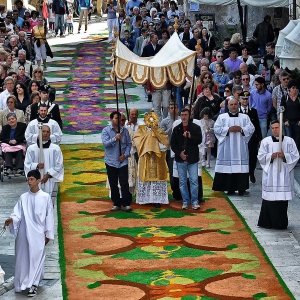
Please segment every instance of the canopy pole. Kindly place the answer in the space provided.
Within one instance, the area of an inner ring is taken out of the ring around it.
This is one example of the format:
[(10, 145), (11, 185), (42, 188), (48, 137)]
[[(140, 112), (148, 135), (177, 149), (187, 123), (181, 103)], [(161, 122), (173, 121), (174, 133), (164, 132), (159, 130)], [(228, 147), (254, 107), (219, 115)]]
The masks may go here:
[(192, 92), (191, 91), (190, 106), (190, 112), (192, 108), (192, 103), (195, 101), (193, 101), (195, 90), (194, 92), (195, 78), (197, 63), (197, 55), (198, 53), (201, 49), (201, 44), (200, 46), (201, 40), (202, 39), (198, 39), (197, 44), (195, 47), (196, 51), (195, 59), (194, 64), (194, 68), (192, 82), (191, 90)]
[[(114, 77), (115, 91), (115, 95), (117, 103), (118, 122), (118, 129), (117, 133), (120, 133), (120, 128), (119, 105), (118, 89), (117, 82), (117, 77), (115, 71), (114, 72)], [(115, 68), (116, 58), (116, 48), (118, 37), (118, 33), (117, 26), (114, 26), (114, 33), (115, 41), (113, 38), (112, 42), (113, 46), (112, 45), (112, 49), (114, 60), (113, 58), (114, 65), (113, 63), (113, 68)], [(119, 143), (119, 156), (123, 155), (122, 154), (121, 147), (121, 140), (120, 138), (118, 145)]]
[(125, 106), (128, 122), (129, 120), (129, 111), (128, 109), (126, 96), (125, 89), (124, 81), (122, 80), (123, 95), (124, 97)]

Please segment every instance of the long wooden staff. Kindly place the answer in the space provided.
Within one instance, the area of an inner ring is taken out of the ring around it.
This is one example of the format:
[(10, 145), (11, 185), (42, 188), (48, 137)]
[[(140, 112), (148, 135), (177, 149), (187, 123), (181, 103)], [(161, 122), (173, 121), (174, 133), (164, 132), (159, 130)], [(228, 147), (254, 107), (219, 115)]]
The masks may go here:
[[(281, 152), (282, 150), (282, 142), (283, 126), (283, 114), (284, 110), (285, 110), (283, 106), (280, 106), (279, 110), (280, 114), (280, 121), (279, 138), (279, 150), (277, 151)], [(278, 159), (278, 172), (280, 173), (281, 171), (282, 159)]]
[[(42, 131), (43, 123), (39, 122), (41, 123), (38, 123), (39, 133), (39, 146), (40, 150), (39, 157), (39, 163), (44, 164), (44, 157), (43, 146), (42, 135)], [(39, 169), (41, 175), (41, 179), (43, 179), (44, 175), (44, 168), (40, 168), (42, 169)], [(44, 189), (44, 183), (42, 183), (41, 186), (42, 189)]]
[[(118, 120), (118, 129), (117, 133), (120, 133), (120, 126), (119, 109), (119, 101), (118, 92), (117, 79), (115, 70), (114, 71), (114, 76), (115, 92), (117, 104)], [(118, 33), (117, 26), (114, 26), (114, 32), (115, 40), (113, 40), (113, 45), (112, 49), (114, 57), (114, 62), (113, 66), (115, 69), (116, 62), (116, 49), (118, 41)], [(121, 140), (120, 138), (118, 145), (119, 143), (119, 156), (123, 155), (122, 154), (121, 147)]]

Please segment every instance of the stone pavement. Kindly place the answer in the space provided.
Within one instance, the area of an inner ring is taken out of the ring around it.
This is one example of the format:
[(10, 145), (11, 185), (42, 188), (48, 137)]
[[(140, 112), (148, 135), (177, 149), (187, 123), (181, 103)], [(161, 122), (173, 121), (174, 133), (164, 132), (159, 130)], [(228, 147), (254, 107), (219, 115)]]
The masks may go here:
[[(300, 195), (300, 189), (299, 184), (294, 185), (297, 193), (295, 200), (290, 203), (289, 210), (289, 226), (288, 230), (267, 230), (259, 228), (256, 225), (261, 203), (261, 170), (256, 170), (257, 183), (250, 186), (250, 197), (242, 198), (237, 196), (229, 198), (243, 217), (270, 259), (280, 275), (296, 298), (300, 300), (300, 222), (300, 203), (299, 199)], [(46, 247), (46, 269), (45, 280), (42, 282), (35, 299), (40, 300), (57, 300), (62, 299), (62, 291), (60, 279), (58, 243), (57, 238)], [(5, 220), (9, 216), (20, 194), (27, 190), (27, 185), (23, 176), (18, 178), (6, 179), (4, 183), (0, 183), (0, 226)], [(13, 274), (14, 239), (7, 231), (0, 239), (0, 264), (7, 273), (6, 279)], [(0, 300), (9, 300), (24, 299), (27, 293), (15, 294), (13, 290), (13, 283), (11, 277), (6, 284), (0, 288)], [(63, 143), (90, 143), (96, 140), (100, 141), (100, 135), (84, 135), (80, 136), (64, 135), (63, 139)], [(143, 90), (140, 86), (134, 90), (134, 94), (141, 96), (139, 101), (134, 103), (128, 103), (129, 108), (134, 106), (143, 109), (150, 109), (152, 104), (145, 101)], [(51, 45), (64, 43), (67, 47), (67, 43), (74, 43), (80, 41), (83, 36), (88, 36), (83, 34), (79, 35), (75, 34), (64, 39), (57, 38), (48, 40)], [(106, 23), (103, 22), (89, 25), (89, 33), (97, 33), (101, 30), (105, 29)], [(300, 184), (300, 164), (295, 170), (295, 178)], [(211, 168), (207, 170), (213, 177), (214, 173), (214, 161), (211, 162)], [(74, 33), (78, 27), (75, 23)], [(11, 290), (4, 294), (6, 290)]]

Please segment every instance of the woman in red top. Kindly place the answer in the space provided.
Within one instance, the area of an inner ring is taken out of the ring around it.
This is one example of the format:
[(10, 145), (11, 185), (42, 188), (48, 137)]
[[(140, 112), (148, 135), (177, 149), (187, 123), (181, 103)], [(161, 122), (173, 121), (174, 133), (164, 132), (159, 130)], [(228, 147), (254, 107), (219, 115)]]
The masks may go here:
[(217, 85), (214, 81), (211, 73), (209, 72), (202, 72), (200, 76), (200, 83), (197, 87), (196, 93), (197, 97), (202, 93), (202, 86), (207, 83), (211, 83), (213, 85), (212, 90), (213, 93), (218, 93), (218, 89)]

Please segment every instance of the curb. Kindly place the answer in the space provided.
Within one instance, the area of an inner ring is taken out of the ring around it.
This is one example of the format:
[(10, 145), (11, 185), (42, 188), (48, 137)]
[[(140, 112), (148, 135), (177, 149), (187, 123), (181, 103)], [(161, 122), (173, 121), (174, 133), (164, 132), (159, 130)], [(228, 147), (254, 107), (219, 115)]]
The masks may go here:
[(300, 185), (296, 180), (295, 178), (294, 181), (294, 191), (297, 196), (300, 197)]
[(14, 277), (11, 277), (5, 281), (0, 287), (0, 296), (6, 293), (14, 288)]

